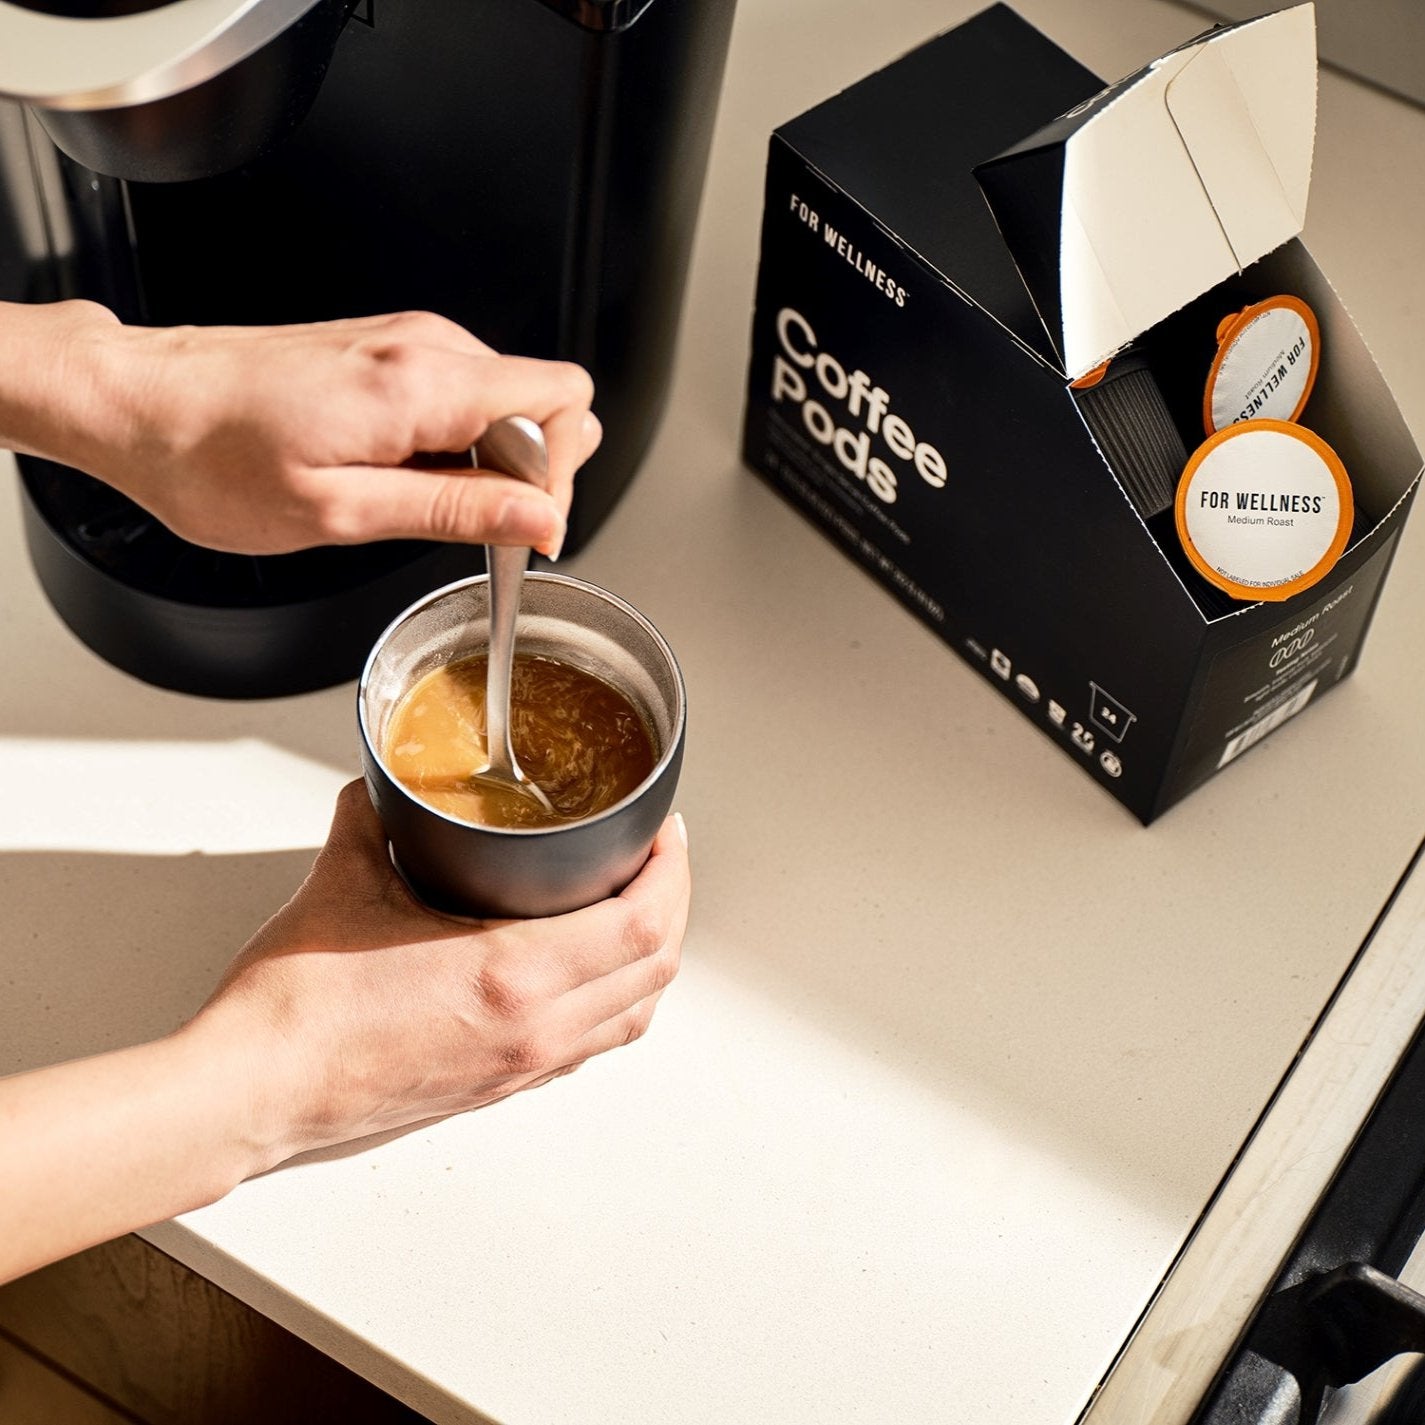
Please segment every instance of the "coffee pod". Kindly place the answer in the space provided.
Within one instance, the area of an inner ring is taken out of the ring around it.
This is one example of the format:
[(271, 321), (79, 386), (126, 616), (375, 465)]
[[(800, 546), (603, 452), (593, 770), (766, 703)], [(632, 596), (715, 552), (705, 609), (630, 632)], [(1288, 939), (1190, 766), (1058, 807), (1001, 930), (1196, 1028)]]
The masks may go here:
[(1297, 420), (1307, 404), (1320, 363), (1319, 327), (1313, 311), (1303, 300), (1289, 294), (1268, 298), (1223, 319), (1216, 332), (1218, 348), (1207, 378), (1203, 402), (1203, 423), (1208, 436), (1248, 419)]
[(1146, 521), (1170, 509), (1188, 453), (1145, 355), (1132, 346), (1071, 384), (1072, 392), (1084, 422), (1139, 515)]
[(1291, 422), (1258, 418), (1233, 424), (1209, 437), (1190, 457), (1176, 494), (1175, 515), (1178, 533), (1189, 561), (1205, 579), (1237, 600), (1284, 600), (1316, 583), (1331, 569), (1347, 545), (1354, 517), (1350, 482), (1338, 454), (1315, 433)]

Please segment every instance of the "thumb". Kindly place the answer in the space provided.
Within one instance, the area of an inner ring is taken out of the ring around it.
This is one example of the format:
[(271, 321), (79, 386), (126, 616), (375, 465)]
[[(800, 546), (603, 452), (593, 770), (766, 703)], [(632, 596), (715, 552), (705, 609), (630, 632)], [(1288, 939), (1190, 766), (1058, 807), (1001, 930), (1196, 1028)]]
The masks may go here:
[(481, 543), (528, 546), (551, 558), (557, 555), (565, 534), (565, 518), (557, 501), (546, 491), (516, 478), (466, 471), (451, 473), (395, 467), (357, 467), (346, 467), (341, 473), (341, 528), (338, 543), (359, 543), (381, 539), (413, 538), (458, 543)]
[(349, 862), (354, 859), (373, 866), (386, 863), (387, 856), (385, 831), (370, 798), (365, 781), (358, 777), (345, 785), (338, 796), (326, 842), (318, 854), (317, 865), (327, 870), (334, 863)]

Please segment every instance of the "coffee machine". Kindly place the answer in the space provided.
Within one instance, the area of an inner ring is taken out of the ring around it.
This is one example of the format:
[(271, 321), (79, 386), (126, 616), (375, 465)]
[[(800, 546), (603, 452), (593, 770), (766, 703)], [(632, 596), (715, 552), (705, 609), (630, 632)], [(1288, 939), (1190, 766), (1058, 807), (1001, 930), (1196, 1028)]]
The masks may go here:
[[(447, 315), (502, 351), (577, 361), (593, 372), (605, 441), (579, 477), (565, 550), (580, 548), (614, 507), (647, 449), (665, 401), (682, 292), (735, 0), (28, 0), (0, 3), (0, 300), (93, 299), (140, 325), (285, 323), (421, 308)], [(21, 456), (26, 542), (45, 593), (74, 633), (108, 661), (156, 685), (212, 696), (259, 697), (297, 693), (352, 678), (384, 624), (421, 593), (482, 568), (481, 550), (408, 541), (257, 557), (216, 553), (184, 542), (122, 496), (78, 472)]]

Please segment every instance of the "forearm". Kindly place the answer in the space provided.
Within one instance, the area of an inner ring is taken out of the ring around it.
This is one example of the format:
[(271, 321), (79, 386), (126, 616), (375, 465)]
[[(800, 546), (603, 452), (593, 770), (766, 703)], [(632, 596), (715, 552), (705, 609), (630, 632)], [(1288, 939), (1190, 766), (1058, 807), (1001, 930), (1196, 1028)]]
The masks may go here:
[(0, 1282), (99, 1242), (218, 1199), (245, 1178), (285, 1156), (285, 1148), (261, 1129), (251, 1082), (251, 1053), (236, 1041), (229, 1047), (205, 1028), (192, 1027), (152, 1043), (0, 1079)]

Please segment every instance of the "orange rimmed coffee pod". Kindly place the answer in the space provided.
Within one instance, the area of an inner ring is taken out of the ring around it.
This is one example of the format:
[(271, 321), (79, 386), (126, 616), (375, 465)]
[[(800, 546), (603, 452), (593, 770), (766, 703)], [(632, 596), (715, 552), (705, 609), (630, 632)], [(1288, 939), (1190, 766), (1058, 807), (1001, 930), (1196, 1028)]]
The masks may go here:
[(1315, 433), (1291, 422), (1263, 418), (1236, 423), (1210, 436), (1190, 457), (1176, 494), (1175, 515), (1178, 533), (1190, 563), (1204, 578), (1236, 599), (1281, 601), (1315, 584), (1333, 567), (1349, 541), (1354, 512), (1351, 484), (1338, 454)]
[(1284, 294), (1267, 298), (1221, 320), (1216, 332), (1218, 347), (1204, 387), (1203, 424), (1208, 435), (1250, 419), (1296, 420), (1304, 410), (1316, 378), (1320, 357), (1320, 329), (1313, 310), (1298, 297)]

